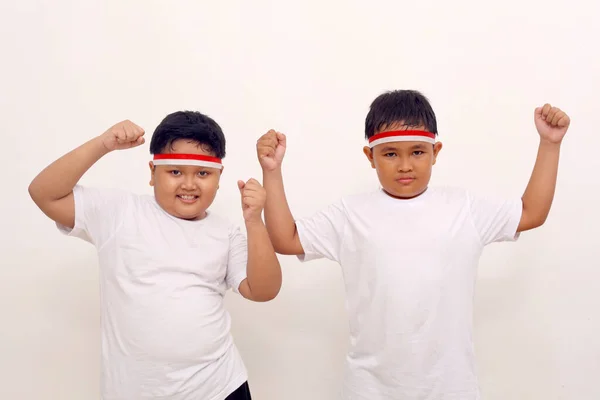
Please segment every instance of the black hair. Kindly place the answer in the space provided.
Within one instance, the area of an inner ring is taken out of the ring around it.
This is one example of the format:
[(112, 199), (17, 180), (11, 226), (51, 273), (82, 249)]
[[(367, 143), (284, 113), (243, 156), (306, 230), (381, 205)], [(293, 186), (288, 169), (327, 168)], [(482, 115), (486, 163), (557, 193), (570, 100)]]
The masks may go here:
[(437, 123), (435, 114), (427, 98), (419, 92), (414, 90), (397, 90), (393, 91), (389, 91), (380, 95), (372, 102), (365, 121), (365, 137), (368, 139), (378, 132), (392, 124), (401, 122), (405, 125), (409, 127), (423, 126), (429, 132), (437, 135)]
[(150, 154), (159, 154), (163, 152), (176, 141), (181, 139), (196, 142), (200, 145), (205, 146), (216, 158), (224, 158), (226, 153), (226, 141), (221, 127), (211, 118), (199, 112), (193, 111), (177, 111), (166, 116), (155, 129), (150, 144)]

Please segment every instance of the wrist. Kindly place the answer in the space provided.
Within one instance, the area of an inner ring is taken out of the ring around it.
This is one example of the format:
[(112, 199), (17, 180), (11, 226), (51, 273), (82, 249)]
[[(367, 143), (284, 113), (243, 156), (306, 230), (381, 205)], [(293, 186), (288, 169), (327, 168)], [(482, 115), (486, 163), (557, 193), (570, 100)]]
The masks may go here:
[(261, 216), (259, 215), (257, 216), (250, 217), (247, 219), (245, 219), (245, 222), (246, 228), (262, 227), (264, 224)]
[(111, 150), (107, 148), (102, 137), (103, 136), (98, 136), (91, 140), (93, 144), (95, 150), (96, 150), (100, 157), (101, 157), (111, 152)]
[(282, 171), (281, 166), (279, 166), (273, 169), (267, 169), (263, 168), (262, 170), (264, 178), (265, 177), (278, 177), (282, 176)]
[(562, 140), (557, 141), (553, 141), (546, 139), (541, 138), (540, 140), (539, 147), (542, 148), (550, 150), (559, 150), (561, 146), (562, 142)]

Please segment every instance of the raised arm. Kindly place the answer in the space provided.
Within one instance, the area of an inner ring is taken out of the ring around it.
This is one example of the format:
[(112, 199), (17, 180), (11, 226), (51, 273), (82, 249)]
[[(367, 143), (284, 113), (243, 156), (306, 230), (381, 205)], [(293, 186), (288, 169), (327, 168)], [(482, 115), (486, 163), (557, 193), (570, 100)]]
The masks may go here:
[(284, 134), (271, 130), (257, 141), (257, 152), (263, 173), (263, 184), (267, 194), (265, 209), (265, 223), (275, 249), (279, 254), (294, 255), (304, 255), (304, 250), (299, 239), (296, 225), (287, 201), (284, 188), (281, 165), (286, 149), (286, 138)]
[(570, 118), (558, 108), (546, 104), (535, 110), (535, 124), (540, 136), (540, 141), (536, 160), (531, 177), (522, 198), (523, 204), (523, 212), (517, 231), (521, 232), (539, 227), (546, 221), (554, 198), (558, 169), (561, 144), (570, 124)]
[(262, 213), (265, 203), (266, 193), (263, 187), (255, 179), (251, 179), (247, 182), (239, 181), (238, 185), (242, 199), (242, 205), (248, 239), (247, 244), (248, 248), (247, 277), (240, 285), (239, 291), (245, 298), (255, 301), (269, 301), (276, 297), (281, 287), (282, 281), (282, 274), (279, 262), (262, 218)]
[(84, 173), (104, 155), (113, 150), (135, 147), (144, 143), (143, 137), (144, 133), (143, 129), (129, 121), (125, 121), (115, 125), (101, 135), (83, 144), (55, 161), (39, 173), (30, 184), (29, 191), (31, 198), (42, 211), (55, 222), (70, 228), (74, 228), (75, 212), (73, 189)]

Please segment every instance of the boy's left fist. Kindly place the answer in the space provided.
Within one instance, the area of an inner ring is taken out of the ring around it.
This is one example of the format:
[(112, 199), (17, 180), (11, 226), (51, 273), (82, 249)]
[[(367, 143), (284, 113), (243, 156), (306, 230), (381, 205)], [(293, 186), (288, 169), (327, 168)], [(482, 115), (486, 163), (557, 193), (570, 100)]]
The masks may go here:
[(238, 186), (241, 195), (243, 215), (246, 221), (257, 221), (262, 220), (262, 211), (265, 205), (266, 199), (266, 191), (258, 181), (254, 179), (250, 179), (245, 184), (242, 180), (238, 181)]
[(550, 104), (546, 104), (542, 107), (535, 108), (535, 125), (542, 140), (557, 144), (561, 142), (567, 131), (570, 124), (570, 118), (565, 112), (556, 107), (552, 107)]

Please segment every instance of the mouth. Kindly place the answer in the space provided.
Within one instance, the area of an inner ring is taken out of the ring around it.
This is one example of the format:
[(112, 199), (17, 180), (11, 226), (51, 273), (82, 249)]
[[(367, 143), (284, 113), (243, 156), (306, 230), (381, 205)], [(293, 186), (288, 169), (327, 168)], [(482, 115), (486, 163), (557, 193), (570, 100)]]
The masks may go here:
[(397, 182), (404, 185), (412, 183), (415, 179), (416, 178), (408, 177), (404, 177), (396, 179)]
[(177, 198), (181, 201), (186, 204), (192, 204), (198, 200), (199, 196), (193, 195), (177, 195)]

